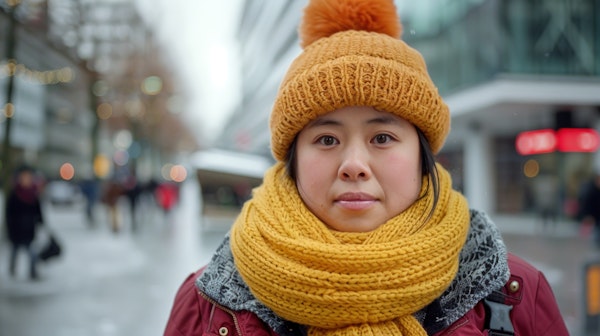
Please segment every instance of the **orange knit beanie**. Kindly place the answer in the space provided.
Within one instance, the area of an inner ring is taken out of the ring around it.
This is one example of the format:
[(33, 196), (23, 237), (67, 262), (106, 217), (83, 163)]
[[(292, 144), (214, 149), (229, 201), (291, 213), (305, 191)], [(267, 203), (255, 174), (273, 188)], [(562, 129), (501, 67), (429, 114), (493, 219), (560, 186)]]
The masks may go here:
[(418, 52), (399, 39), (402, 29), (393, 0), (311, 0), (306, 8), (299, 32), (303, 51), (293, 62), (283, 80), (274, 104), (270, 120), (272, 153), (277, 160), (284, 161), (288, 150), (296, 135), (311, 121), (321, 115), (346, 106), (371, 106), (379, 110), (390, 112), (411, 122), (424, 133), (434, 153), (439, 152), (450, 129), (450, 113), (428, 74), (425, 62)]

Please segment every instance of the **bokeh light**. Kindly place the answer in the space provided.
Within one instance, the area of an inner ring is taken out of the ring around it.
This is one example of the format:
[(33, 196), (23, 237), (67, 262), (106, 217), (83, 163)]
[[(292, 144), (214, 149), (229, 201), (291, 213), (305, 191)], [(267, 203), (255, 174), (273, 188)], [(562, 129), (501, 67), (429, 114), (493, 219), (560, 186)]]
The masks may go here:
[(124, 150), (128, 149), (131, 145), (133, 141), (133, 137), (131, 132), (128, 130), (124, 129), (117, 132), (114, 137), (113, 143), (115, 147), (119, 149)]
[(109, 119), (112, 115), (112, 106), (108, 103), (101, 103), (97, 108), (97, 114), (99, 119), (104, 120), (105, 120)]
[(6, 118), (12, 118), (14, 115), (14, 106), (12, 103), (8, 103), (4, 106), (3, 113)]
[(529, 178), (531, 178), (535, 177), (539, 174), (540, 168), (538, 161), (533, 159), (529, 159), (524, 165), (523, 170), (524, 175)]
[(129, 161), (129, 153), (125, 150), (118, 150), (114, 153), (113, 158), (113, 160), (116, 165), (121, 166), (126, 166)]
[(100, 178), (104, 178), (110, 174), (111, 164), (110, 160), (105, 156), (101, 154), (98, 154), (94, 159), (93, 168), (95, 176), (99, 177)]
[(75, 174), (75, 170), (72, 164), (70, 163), (63, 163), (60, 168), (59, 170), (59, 174), (62, 179), (67, 181), (72, 179), (73, 178)]
[(172, 181), (180, 183), (184, 181), (186, 181), (185, 180), (187, 176), (187, 170), (181, 165), (173, 165), (170, 170), (170, 175), (169, 175)]
[(18, 63), (14, 60), (9, 60), (8, 62), (0, 65), (0, 75), (5, 76), (13, 76), (18, 75), (25, 80), (31, 82), (44, 85), (48, 85), (62, 83), (68, 83), (73, 81), (75, 77), (75, 72), (69, 67), (64, 67), (59, 69), (43, 71), (39, 71), (31, 69), (22, 64)]
[(168, 163), (164, 165), (163, 166), (161, 169), (161, 175), (165, 180), (170, 181), (171, 179), (171, 175), (170, 177), (171, 171), (172, 166), (173, 168), (173, 164)]
[(129, 148), (128, 151), (131, 158), (135, 159), (140, 157), (142, 152), (142, 148), (139, 142), (135, 141), (134, 141)]
[(93, 84), (92, 91), (95, 96), (100, 97), (106, 95), (109, 89), (109, 87), (105, 80), (98, 80)]
[(145, 78), (141, 85), (141, 89), (145, 94), (150, 95), (155, 95), (159, 94), (162, 89), (163, 84), (161, 78), (157, 76), (150, 76), (146, 78)]

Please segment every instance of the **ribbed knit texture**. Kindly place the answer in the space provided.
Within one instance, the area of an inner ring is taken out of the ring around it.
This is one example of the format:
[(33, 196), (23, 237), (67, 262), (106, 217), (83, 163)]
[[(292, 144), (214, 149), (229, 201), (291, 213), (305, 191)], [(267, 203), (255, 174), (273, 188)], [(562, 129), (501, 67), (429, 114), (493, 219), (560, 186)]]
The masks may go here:
[[(392, 113), (407, 120), (423, 131), (434, 153), (439, 152), (450, 130), (450, 114), (448, 108), (428, 74), (426, 65), (420, 53), (398, 38), (382, 33), (383, 28), (375, 33), (369, 25), (362, 30), (359, 21), (356, 28), (336, 32), (326, 37), (320, 37), (305, 47), (303, 51), (292, 63), (280, 86), (272, 111), (270, 120), (271, 138), (271, 150), (276, 159), (283, 161), (290, 145), (299, 131), (311, 121), (321, 115), (346, 106), (372, 106), (379, 110)], [(351, 1), (346, 0), (318, 1), (313, 0), (308, 5), (306, 15), (315, 15), (324, 8), (333, 11), (338, 10), (339, 15), (327, 14), (332, 16), (331, 21), (344, 20), (344, 15), (350, 15), (347, 21), (369, 15), (363, 12), (348, 13), (347, 7), (353, 7), (353, 2), (368, 6), (368, 1)], [(399, 22), (397, 14), (393, 11), (389, 13), (376, 13), (381, 15), (386, 14)], [(335, 26), (320, 29), (330, 33), (333, 28), (344, 29)], [(373, 1), (373, 3), (390, 2), (392, 0)], [(308, 10), (312, 5), (321, 6), (313, 10)], [(304, 16), (304, 21), (312, 18)]]
[(425, 331), (412, 315), (438, 297), (450, 284), (458, 269), (458, 257), (465, 240), (469, 225), (469, 214), (467, 202), (462, 195), (452, 189), (449, 173), (442, 167), (437, 165), (440, 177), (440, 197), (435, 211), (427, 220), (433, 197), (429, 182), (424, 179), (422, 197), (408, 209), (373, 231), (362, 233), (337, 232), (330, 229), (310, 212), (303, 203), (292, 180), (286, 174), (284, 164), (278, 163), (266, 173), (263, 185), (255, 190), (253, 198), (246, 203), (231, 232), (231, 247), (236, 267), (255, 297), (284, 319), (309, 326), (309, 335), (425, 335)]

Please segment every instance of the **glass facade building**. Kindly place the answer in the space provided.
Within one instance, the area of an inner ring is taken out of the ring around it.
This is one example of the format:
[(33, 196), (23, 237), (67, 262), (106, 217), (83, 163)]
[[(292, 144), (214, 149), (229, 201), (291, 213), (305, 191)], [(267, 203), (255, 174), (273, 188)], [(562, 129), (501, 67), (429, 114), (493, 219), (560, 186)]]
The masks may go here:
[[(597, 127), (600, 103), (600, 4), (596, 1), (494, 1), (460, 0), (456, 1), (423, 1), (404, 9), (404, 40), (421, 52), (426, 60), (432, 78), (450, 105), (453, 116), (453, 133), (461, 135), (450, 139), (442, 156), (454, 170), (456, 184), (475, 200), (481, 200), (479, 206), (495, 212), (513, 212), (534, 211), (542, 201), (536, 193), (537, 186), (550, 175), (556, 180), (558, 186), (550, 196), (560, 214), (571, 215), (582, 183), (599, 167), (596, 153), (562, 153), (558, 152), (524, 156), (517, 154), (514, 140), (520, 132), (543, 128)], [(525, 170), (532, 165), (537, 167), (533, 172)]]
[[(452, 171), (454, 183), (471, 201), (471, 206), (491, 212), (504, 213), (534, 211), (538, 200), (534, 190), (541, 179), (549, 176), (558, 181), (552, 198), (560, 212), (568, 215), (581, 184), (596, 170), (600, 170), (600, 160), (595, 153), (576, 153), (554, 152), (536, 155), (518, 155), (515, 146), (516, 137), (522, 132), (531, 130), (582, 127), (600, 128), (600, 3), (596, 0), (423, 0), (418, 2), (396, 1), (403, 26), (403, 40), (421, 53), (427, 62), (429, 73), (450, 108), (452, 116), (452, 131), (438, 159)], [(245, 2), (239, 34), (241, 48), (243, 100), (224, 130), (225, 148), (270, 156), (268, 118), (279, 84), (290, 63), (301, 51), (298, 45), (297, 28), (306, 1), (286, 1), (276, 2), (253, 0)]]
[(542, 0), (457, 0), (447, 1), (425, 0), (417, 3), (415, 8), (407, 8), (403, 21), (405, 29), (403, 39), (422, 53), (427, 62), (431, 76), (442, 93), (447, 95), (465, 88), (480, 84), (499, 74), (600, 77), (600, 2), (592, 0), (571, 1), (565, 0), (546, 1)]

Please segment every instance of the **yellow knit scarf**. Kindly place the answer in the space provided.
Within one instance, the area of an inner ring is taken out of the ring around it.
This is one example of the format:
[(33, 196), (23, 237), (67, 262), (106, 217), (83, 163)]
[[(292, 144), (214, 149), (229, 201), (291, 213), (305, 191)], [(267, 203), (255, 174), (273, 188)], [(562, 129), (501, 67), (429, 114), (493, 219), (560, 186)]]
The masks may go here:
[(458, 268), (458, 256), (465, 241), (469, 226), (469, 214), (467, 202), (464, 197), (452, 189), (450, 175), (441, 165), (437, 166), (440, 179), (440, 197), (435, 211), (428, 217), (433, 200), (433, 191), (425, 177), (420, 198), (411, 207), (373, 231), (364, 233), (344, 233), (331, 230), (305, 207), (292, 180), (286, 174), (284, 164), (278, 163), (266, 173), (263, 185), (254, 191), (253, 199), (246, 203), (231, 232), (231, 248), (237, 269), (255, 297), (282, 318), (307, 326), (309, 335), (427, 335), (413, 314), (430, 303), (444, 291), (455, 276)]

